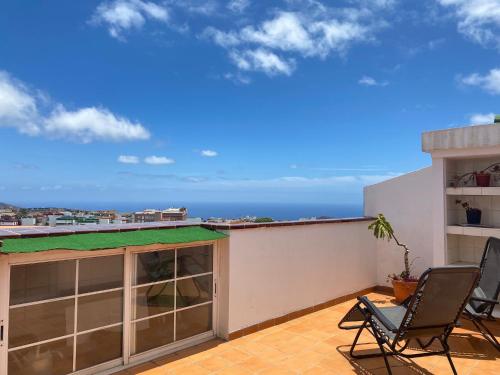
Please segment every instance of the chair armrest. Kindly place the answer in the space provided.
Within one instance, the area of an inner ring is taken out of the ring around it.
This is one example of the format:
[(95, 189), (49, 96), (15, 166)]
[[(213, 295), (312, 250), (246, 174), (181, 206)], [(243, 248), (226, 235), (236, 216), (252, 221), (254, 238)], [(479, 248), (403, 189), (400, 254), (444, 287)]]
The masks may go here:
[(384, 315), (382, 313), (379, 308), (378, 308), (365, 296), (361, 296), (357, 298), (365, 307), (367, 310), (371, 315), (376, 317), (387, 329), (394, 333), (398, 331), (398, 327), (397, 327)]
[(480, 302), (482, 302), (492, 304), (498, 304), (500, 303), (499, 301), (486, 298), (477, 297), (473, 296), (471, 296), (470, 299), (473, 300)]

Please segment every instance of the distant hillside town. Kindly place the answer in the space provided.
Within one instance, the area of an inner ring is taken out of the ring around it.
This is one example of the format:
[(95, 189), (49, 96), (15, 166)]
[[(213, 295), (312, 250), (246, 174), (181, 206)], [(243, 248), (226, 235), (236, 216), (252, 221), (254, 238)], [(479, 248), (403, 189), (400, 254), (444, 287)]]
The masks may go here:
[(265, 217), (247, 216), (239, 218), (223, 218), (215, 217), (205, 218), (189, 217), (187, 207), (160, 209), (145, 209), (141, 211), (126, 213), (122, 213), (115, 210), (88, 210), (52, 207), (36, 208), (23, 208), (4, 203), (0, 203), (0, 227), (23, 226), (49, 226), (72, 225), (93, 225), (139, 223), (177, 221), (231, 223), (241, 223), (254, 222), (261, 223), (274, 221), (269, 217)]
[(115, 210), (86, 210), (62, 208), (22, 208), (0, 202), (0, 226), (48, 226), (71, 225), (106, 224), (115, 224), (138, 223), (169, 221), (181, 221), (188, 220), (188, 211), (185, 207), (177, 208), (169, 208), (161, 210), (157, 209), (146, 209), (142, 211), (127, 213), (120, 213)]

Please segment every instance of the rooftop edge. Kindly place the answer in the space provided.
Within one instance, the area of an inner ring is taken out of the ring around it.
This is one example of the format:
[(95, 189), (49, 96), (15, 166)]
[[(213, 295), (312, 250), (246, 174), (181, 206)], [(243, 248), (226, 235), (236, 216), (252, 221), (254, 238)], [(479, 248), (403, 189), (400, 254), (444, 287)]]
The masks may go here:
[(440, 150), (460, 149), (471, 148), (489, 147), (500, 146), (500, 124), (488, 124), (486, 125), (472, 125), (461, 127), (426, 132), (422, 133), (422, 151), (429, 153)]

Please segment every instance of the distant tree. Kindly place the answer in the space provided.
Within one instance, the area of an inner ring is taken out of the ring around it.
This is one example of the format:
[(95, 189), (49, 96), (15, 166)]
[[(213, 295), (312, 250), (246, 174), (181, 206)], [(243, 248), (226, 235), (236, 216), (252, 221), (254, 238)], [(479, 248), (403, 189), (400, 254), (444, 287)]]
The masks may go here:
[(25, 217), (27, 217), (29, 213), (29, 210), (25, 208), (20, 208), (22, 209), (19, 209), (17, 216), (20, 218)]
[(254, 222), (257, 223), (262, 223), (273, 222), (274, 220), (272, 218), (268, 217), (259, 217), (257, 218), (256, 218)]

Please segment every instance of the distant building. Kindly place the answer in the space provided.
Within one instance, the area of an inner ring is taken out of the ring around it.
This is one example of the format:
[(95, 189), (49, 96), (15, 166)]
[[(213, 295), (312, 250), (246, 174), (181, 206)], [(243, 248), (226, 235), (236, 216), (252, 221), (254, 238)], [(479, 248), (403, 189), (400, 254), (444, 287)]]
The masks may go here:
[(152, 222), (161, 221), (161, 211), (153, 209), (145, 209), (145, 210), (137, 212), (135, 212), (133, 216), (134, 220), (135, 223), (139, 223)]
[(19, 225), (19, 222), (16, 216), (12, 215), (0, 215), (0, 226), (15, 226)]
[(161, 221), (182, 221), (186, 220), (187, 216), (187, 209), (185, 208), (168, 208), (170, 209), (163, 210), (161, 213)]
[(163, 221), (181, 221), (186, 220), (187, 216), (187, 208), (170, 208), (164, 210), (148, 209), (134, 213), (133, 218), (136, 223), (154, 222)]
[(21, 225), (24, 226), (35, 226), (37, 222), (37, 221), (35, 217), (22, 217), (21, 220)]

